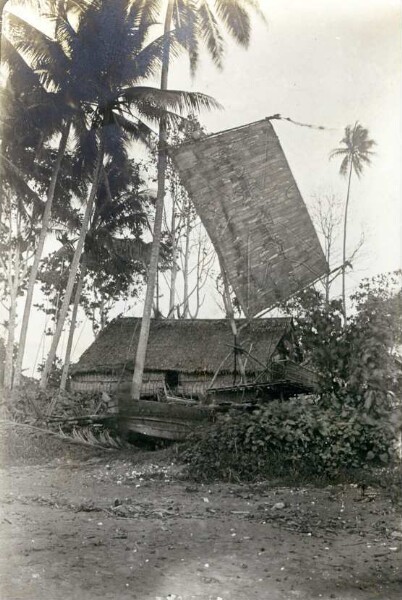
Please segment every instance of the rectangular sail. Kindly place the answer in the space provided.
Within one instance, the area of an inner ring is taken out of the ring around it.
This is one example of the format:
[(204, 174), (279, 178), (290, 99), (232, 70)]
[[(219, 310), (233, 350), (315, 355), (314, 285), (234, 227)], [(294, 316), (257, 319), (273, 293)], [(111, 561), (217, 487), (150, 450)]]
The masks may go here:
[(287, 298), (316, 280), (327, 272), (328, 267), (316, 233), (277, 136), (270, 121), (265, 120), (204, 137), (197, 141), (185, 143), (168, 151), (172, 159), (216, 250), (222, 266), (247, 317), (251, 317)]

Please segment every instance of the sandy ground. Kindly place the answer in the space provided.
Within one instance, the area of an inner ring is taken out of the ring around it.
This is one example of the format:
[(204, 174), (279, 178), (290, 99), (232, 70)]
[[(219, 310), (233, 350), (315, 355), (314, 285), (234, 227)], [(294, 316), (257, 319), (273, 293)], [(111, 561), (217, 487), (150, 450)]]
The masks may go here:
[(172, 451), (144, 452), (102, 452), (39, 435), (17, 435), (4, 425), (0, 430), (3, 443), (3, 459), (0, 474), (0, 599), (5, 600), (90, 600), (94, 599), (139, 600), (249, 600), (253, 599), (286, 600), (291, 599), (396, 600), (402, 597), (402, 540), (401, 507), (381, 488), (368, 488), (363, 495), (360, 488), (349, 484), (323, 487), (279, 487), (267, 482), (253, 485), (226, 484), (198, 485), (183, 480)]

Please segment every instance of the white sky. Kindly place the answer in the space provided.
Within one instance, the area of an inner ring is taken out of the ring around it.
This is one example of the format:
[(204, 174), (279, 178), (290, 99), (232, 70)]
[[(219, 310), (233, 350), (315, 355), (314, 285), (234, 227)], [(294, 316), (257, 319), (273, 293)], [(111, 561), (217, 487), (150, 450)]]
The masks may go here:
[[(376, 153), (371, 167), (367, 168), (361, 180), (353, 180), (350, 211), (349, 244), (353, 247), (364, 229), (366, 240), (364, 254), (349, 279), (349, 290), (353, 289), (362, 277), (399, 268), (402, 262), (401, 229), (402, 216), (401, 189), (401, 3), (396, 0), (264, 0), (261, 3), (268, 20), (267, 26), (255, 20), (250, 48), (246, 51), (229, 42), (223, 71), (218, 71), (205, 56), (194, 79), (189, 78), (187, 61), (184, 57), (171, 66), (170, 88), (190, 89), (210, 94), (224, 106), (224, 110), (202, 115), (200, 119), (210, 133), (261, 119), (276, 112), (302, 122), (326, 126), (331, 131), (318, 131), (275, 121), (274, 125), (299, 187), (308, 206), (312, 206), (312, 196), (317, 193), (333, 192), (343, 200), (346, 193), (346, 181), (338, 175), (339, 162), (328, 160), (329, 152), (339, 144), (345, 126), (358, 120), (377, 142)], [(38, 336), (31, 330), (26, 362), (29, 376), (38, 347)], [(76, 359), (92, 340), (89, 325), (82, 332), (76, 350)], [(203, 316), (216, 316), (216, 304), (209, 303)], [(33, 328), (40, 331), (39, 318)]]

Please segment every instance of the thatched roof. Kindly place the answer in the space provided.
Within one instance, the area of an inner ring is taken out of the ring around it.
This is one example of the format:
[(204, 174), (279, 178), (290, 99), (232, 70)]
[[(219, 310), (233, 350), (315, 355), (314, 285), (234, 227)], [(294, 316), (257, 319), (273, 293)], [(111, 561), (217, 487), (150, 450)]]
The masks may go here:
[(170, 155), (219, 256), (222, 265), (246, 315), (252, 316), (288, 298), (322, 276), (328, 269), (318, 238), (277, 136), (270, 121), (265, 120), (204, 137), (198, 141), (190, 142), (169, 150)]
[[(231, 350), (232, 358), (226, 361), (222, 371), (233, 372), (233, 346), (234, 340), (228, 320), (223, 319), (173, 320), (153, 319), (151, 324), (145, 370), (152, 371), (176, 370), (182, 372), (201, 372), (214, 373)], [(141, 318), (119, 318), (111, 322), (84, 353), (72, 370), (73, 374), (96, 372), (108, 372), (123, 369), (134, 371), (134, 358), (140, 332)], [(257, 319), (248, 324), (243, 320), (237, 321), (239, 327), (245, 325), (240, 332), (238, 344), (248, 351), (263, 364), (267, 364), (280, 341), (291, 329), (291, 320), (287, 318)], [(247, 363), (247, 372), (257, 372), (264, 369), (250, 358)]]

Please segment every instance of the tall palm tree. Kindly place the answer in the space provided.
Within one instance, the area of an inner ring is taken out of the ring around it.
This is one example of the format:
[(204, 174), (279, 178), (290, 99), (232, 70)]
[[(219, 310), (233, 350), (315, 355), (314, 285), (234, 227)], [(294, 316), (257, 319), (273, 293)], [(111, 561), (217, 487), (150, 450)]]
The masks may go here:
[(359, 179), (363, 172), (365, 166), (371, 164), (371, 157), (374, 153), (372, 149), (376, 142), (369, 138), (369, 131), (357, 122), (353, 126), (349, 125), (345, 128), (344, 136), (340, 141), (341, 147), (334, 149), (330, 154), (330, 159), (338, 157), (342, 158), (339, 171), (342, 176), (347, 177), (347, 191), (344, 214), (343, 236), (342, 285), (342, 299), (343, 311), (345, 322), (347, 317), (345, 276), (346, 272), (346, 251), (348, 212), (351, 188), (352, 173), (354, 172)]
[[(49, 202), (44, 202), (42, 198), (56, 184), (55, 169), (50, 174), (48, 166), (54, 162), (54, 152), (43, 144), (54, 134), (54, 119), (59, 117), (55, 113), (56, 108), (52, 100), (43, 88), (37, 75), (33, 73), (12, 46), (4, 39), (3, 50), (8, 69), (7, 85), (1, 90), (1, 102), (2, 106), (1, 117), (1, 185), (4, 198), (7, 191), (18, 199), (20, 214), (25, 212), (25, 205), (33, 203), (34, 215), (39, 214), (40, 218), (35, 219), (35, 242), (33, 256), (33, 264), (28, 271), (28, 278), (32, 283), (32, 276), (36, 273), (39, 262), (37, 258), (43, 243), (43, 222), (49, 211)], [(31, 289), (28, 281), (28, 296)], [(16, 380), (19, 381), (20, 369)], [(49, 179), (52, 182), (49, 189)], [(2, 207), (6, 204), (1, 202)]]
[[(135, 276), (144, 271), (148, 246), (141, 238), (143, 230), (148, 224), (146, 209), (148, 198), (138, 189), (142, 182), (137, 165), (128, 160), (123, 164), (116, 159), (104, 168), (95, 203), (95, 208), (85, 242), (75, 294), (60, 386), (61, 391), (65, 389), (68, 376), (74, 334), (79, 305), (87, 272), (94, 275), (96, 286), (101, 280), (101, 286), (121, 292), (128, 289)], [(127, 238), (128, 231), (132, 235)]]
[(70, 275), (49, 354), (42, 374), (41, 387), (46, 388), (48, 374), (53, 363), (66, 316), (100, 176), (102, 172), (103, 157), (125, 152), (125, 146), (130, 139), (150, 140), (150, 130), (143, 120), (159, 121), (163, 115), (166, 123), (170, 120), (176, 123), (178, 116), (175, 111), (189, 111), (218, 106), (213, 99), (202, 94), (154, 88), (140, 84), (159, 69), (166, 45), (176, 48), (178, 44), (174, 32), (169, 32), (147, 44), (149, 30), (156, 22), (142, 13), (144, 1), (133, 0), (115, 0), (111, 2), (99, 0), (90, 4), (82, 14), (77, 27), (73, 27), (66, 12), (56, 13), (54, 17), (56, 25), (56, 41), (51, 43), (41, 33), (38, 44), (32, 46), (32, 41), (25, 36), (19, 43), (19, 49), (36, 61), (36, 65), (52, 85), (62, 83), (70, 104), (81, 107), (86, 115), (89, 126), (83, 133), (84, 140), (92, 147), (91, 187), (80, 234), (70, 271)]
[[(65, 95), (65, 88), (60, 81), (53, 80), (50, 86), (47, 74), (42, 68), (43, 58), (41, 54), (43, 48), (56, 50), (53, 40), (14, 15), (9, 15), (9, 23), (14, 44), (7, 43), (6, 47), (7, 53), (6, 57), (9, 65), (25, 85), (25, 92), (29, 91), (32, 80), (42, 86), (42, 96), (41, 101), (35, 104), (35, 111), (42, 114), (41, 125), (43, 138), (42, 143), (59, 133), (58, 149), (46, 196), (46, 204), (42, 219), (42, 224), (35, 254), (29, 277), (20, 334), (13, 386), (19, 387), (21, 375), (35, 284), (50, 223), (55, 192), (67, 146), (73, 119), (77, 118), (78, 114), (69, 97)], [(67, 0), (58, 4), (60, 11), (68, 11), (72, 3), (75, 15), (79, 18), (85, 6), (85, 0), (74, 3)], [(26, 115), (29, 123), (31, 116), (32, 112)], [(23, 58), (28, 60), (28, 66)], [(14, 51), (18, 47), (19, 53)]]
[[(221, 30), (222, 26), (241, 46), (248, 47), (251, 29), (249, 10), (253, 10), (264, 19), (258, 0), (168, 0), (164, 21), (164, 31), (166, 35), (175, 26), (177, 30), (177, 39), (189, 53), (191, 72), (195, 72), (199, 57), (199, 44), (203, 43), (217, 66), (221, 69), (224, 50), (224, 42)], [(157, 195), (152, 247), (145, 298), (131, 391), (131, 398), (139, 401), (141, 389), (157, 275), (163, 216), (167, 159), (166, 155), (167, 133), (166, 119), (162, 116), (159, 127), (157, 183)], [(171, 47), (169, 38), (166, 36), (162, 61), (160, 89), (167, 90), (168, 82)], [(154, 15), (160, 12), (165, 3), (156, 0), (152, 2), (143, 1)]]

